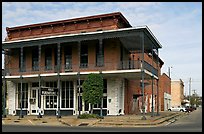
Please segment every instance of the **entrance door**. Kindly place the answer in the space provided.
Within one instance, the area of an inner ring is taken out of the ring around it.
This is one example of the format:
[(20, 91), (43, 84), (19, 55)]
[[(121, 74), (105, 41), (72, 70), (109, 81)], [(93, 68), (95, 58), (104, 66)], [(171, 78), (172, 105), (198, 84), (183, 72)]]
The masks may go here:
[(38, 89), (36, 88), (31, 88), (30, 97), (30, 114), (33, 115), (37, 115), (38, 113)]

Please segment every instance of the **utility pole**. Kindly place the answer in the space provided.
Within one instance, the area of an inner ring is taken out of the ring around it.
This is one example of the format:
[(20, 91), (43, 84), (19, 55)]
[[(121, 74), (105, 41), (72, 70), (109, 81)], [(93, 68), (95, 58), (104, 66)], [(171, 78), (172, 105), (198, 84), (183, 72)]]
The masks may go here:
[(189, 80), (189, 107), (191, 105), (190, 101), (191, 93), (191, 77)]
[(170, 78), (171, 73), (170, 69), (173, 67), (168, 67), (168, 71), (169, 77)]

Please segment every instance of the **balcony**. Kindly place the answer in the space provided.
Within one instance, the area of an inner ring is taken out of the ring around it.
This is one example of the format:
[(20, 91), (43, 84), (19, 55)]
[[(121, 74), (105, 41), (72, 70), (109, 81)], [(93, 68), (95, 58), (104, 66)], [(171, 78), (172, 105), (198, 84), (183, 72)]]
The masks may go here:
[[(60, 73), (74, 72), (78, 72), (78, 71), (82, 72), (101, 71), (107, 71), (126, 70), (136, 70), (141, 69), (142, 65), (141, 61), (135, 60), (129, 60), (127, 61), (121, 61), (117, 63), (110, 62), (108, 63), (103, 63), (103, 65), (102, 66), (98, 66), (96, 63), (92, 64), (81, 64), (80, 66), (75, 64), (64, 65), (60, 65)], [(41, 66), (40, 68), (36, 66), (35, 67), (29, 68), (24, 68), (21, 72), (19, 68), (12, 68), (6, 69), (6, 75), (9, 76), (17, 76), (22, 74), (23, 75), (43, 74), (52, 73), (57, 73), (58, 71), (58, 67), (56, 66)], [(145, 61), (144, 62), (144, 69), (157, 76), (158, 76), (158, 70), (155, 68), (150, 64)]]

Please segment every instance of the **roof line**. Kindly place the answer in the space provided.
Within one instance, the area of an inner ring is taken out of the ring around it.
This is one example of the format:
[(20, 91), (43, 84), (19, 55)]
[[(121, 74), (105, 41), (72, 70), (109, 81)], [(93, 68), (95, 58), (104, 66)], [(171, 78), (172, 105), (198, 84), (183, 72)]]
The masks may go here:
[(112, 12), (114, 13), (109, 13), (105, 14), (95, 15), (83, 17), (74, 18), (70, 19), (62, 20), (47, 22), (34, 24), (26, 25), (22, 26), (10, 27), (11, 28), (7, 27), (6, 29), (7, 31), (12, 30), (22, 29), (24, 28), (39, 27), (37, 26), (41, 27), (39, 26), (53, 25), (63, 23), (61, 24), (66, 23), (81, 21), (95, 19), (99, 18), (103, 18), (113, 16), (120, 16), (123, 20), (124, 21), (125, 21), (127, 25), (131, 26), (127, 20), (122, 14), (121, 12)]

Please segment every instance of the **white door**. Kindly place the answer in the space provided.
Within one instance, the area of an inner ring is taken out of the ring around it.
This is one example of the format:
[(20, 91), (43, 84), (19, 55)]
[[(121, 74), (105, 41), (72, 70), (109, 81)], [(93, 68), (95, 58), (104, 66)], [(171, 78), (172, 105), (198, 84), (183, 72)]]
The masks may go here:
[(38, 115), (38, 89), (36, 88), (31, 88), (30, 97), (30, 102), (29, 100), (30, 104), (30, 114), (33, 115)]

